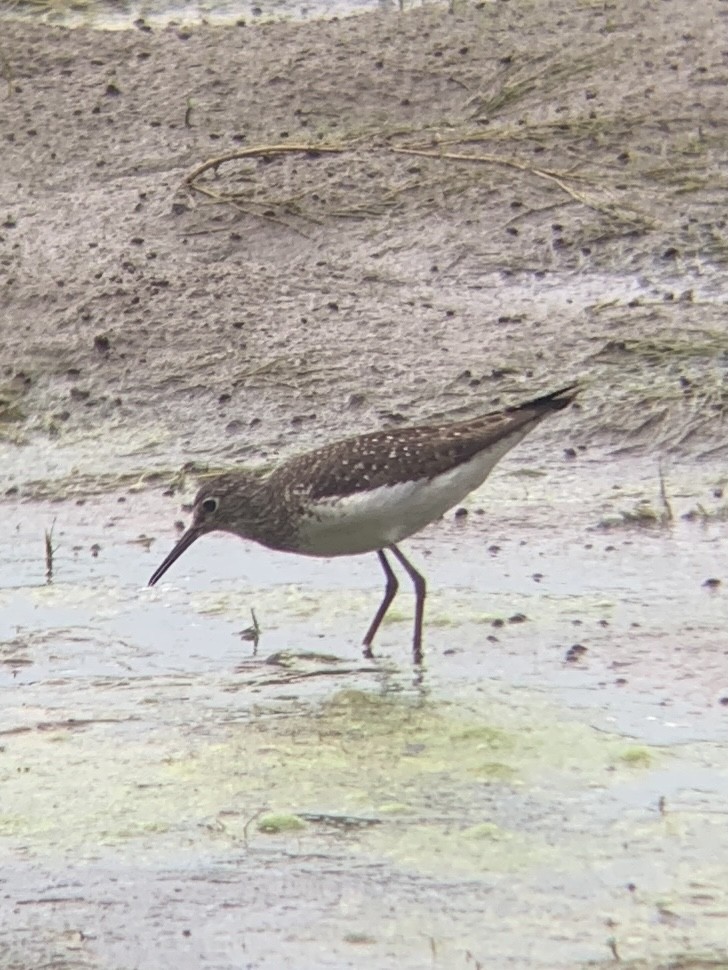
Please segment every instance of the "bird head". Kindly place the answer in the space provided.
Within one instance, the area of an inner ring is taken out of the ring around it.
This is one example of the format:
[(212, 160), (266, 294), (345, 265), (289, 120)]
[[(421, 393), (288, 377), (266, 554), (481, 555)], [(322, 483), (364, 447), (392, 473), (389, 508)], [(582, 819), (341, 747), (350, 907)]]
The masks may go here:
[(215, 531), (225, 531), (245, 535), (246, 499), (247, 486), (258, 480), (254, 477), (249, 478), (244, 472), (218, 476), (203, 485), (199, 490), (192, 505), (192, 521), (170, 552), (149, 580), (148, 586), (154, 586), (172, 564), (199, 538), (207, 533)]

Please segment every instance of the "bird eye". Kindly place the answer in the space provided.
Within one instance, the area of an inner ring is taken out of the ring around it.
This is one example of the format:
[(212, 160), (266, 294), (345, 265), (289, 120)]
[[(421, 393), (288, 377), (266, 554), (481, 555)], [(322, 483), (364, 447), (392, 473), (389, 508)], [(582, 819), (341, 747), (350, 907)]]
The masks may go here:
[(219, 499), (212, 497), (206, 499), (202, 502), (201, 507), (204, 512), (208, 514), (212, 514), (216, 512), (218, 508), (219, 504)]

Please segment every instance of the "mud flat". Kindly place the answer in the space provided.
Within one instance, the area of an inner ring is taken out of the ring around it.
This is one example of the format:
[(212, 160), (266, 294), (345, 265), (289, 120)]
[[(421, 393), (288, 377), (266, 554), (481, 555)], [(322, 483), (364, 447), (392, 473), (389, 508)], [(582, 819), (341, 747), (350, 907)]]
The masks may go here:
[[(331, 22), (97, 32), (4, 22), (0, 34), (7, 96), (0, 107), (0, 484), (4, 533), (0, 575), (0, 967), (413, 968), (569, 968), (615, 963), (639, 969), (725, 967), (728, 668), (725, 592), (726, 183), (725, 3), (604, 4), (506, 2), (372, 14)], [(577, 377), (586, 383), (581, 405), (535, 432), (465, 506), (408, 544), (430, 580), (425, 669), (409, 666), (410, 599), (403, 593), (373, 661), (362, 661), (358, 643), (380, 593), (376, 561), (318, 562), (277, 555), (222, 537), (201, 541), (153, 591), (144, 582), (177, 535), (175, 524), (200, 475), (235, 462), (263, 463), (333, 437), (398, 422), (496, 407)], [(250, 641), (251, 607), (262, 628), (259, 643)]]

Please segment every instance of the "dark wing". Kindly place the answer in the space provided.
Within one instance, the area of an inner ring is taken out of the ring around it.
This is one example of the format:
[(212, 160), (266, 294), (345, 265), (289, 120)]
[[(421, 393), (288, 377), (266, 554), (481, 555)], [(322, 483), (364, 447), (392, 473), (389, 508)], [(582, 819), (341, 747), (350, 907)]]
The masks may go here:
[(404, 481), (430, 479), (468, 461), (477, 454), (510, 438), (514, 445), (548, 414), (566, 407), (575, 397), (573, 386), (516, 407), (462, 422), (404, 427), (371, 433), (343, 440), (293, 458), (277, 468), (271, 476), (270, 485), (288, 492), (299, 492), (315, 499), (348, 495)]

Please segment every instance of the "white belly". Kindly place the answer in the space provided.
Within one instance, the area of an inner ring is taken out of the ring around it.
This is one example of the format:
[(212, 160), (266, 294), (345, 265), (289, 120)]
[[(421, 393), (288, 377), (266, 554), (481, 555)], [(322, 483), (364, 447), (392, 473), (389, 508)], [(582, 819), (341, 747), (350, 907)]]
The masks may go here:
[(318, 502), (299, 530), (297, 551), (304, 554), (325, 557), (360, 554), (384, 548), (414, 534), (441, 516), (483, 483), (498, 460), (525, 435), (525, 431), (507, 439), (503, 439), (467, 462), (434, 478), (386, 486), (340, 498), (329, 498)]

